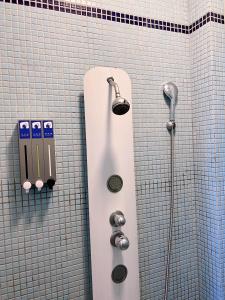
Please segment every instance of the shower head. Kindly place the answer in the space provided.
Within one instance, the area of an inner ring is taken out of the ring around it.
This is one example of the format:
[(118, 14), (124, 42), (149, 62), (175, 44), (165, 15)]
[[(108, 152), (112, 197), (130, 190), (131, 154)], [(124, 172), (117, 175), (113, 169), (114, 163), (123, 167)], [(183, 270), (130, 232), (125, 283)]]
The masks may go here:
[(175, 106), (177, 102), (178, 90), (177, 86), (173, 83), (171, 82), (167, 82), (169, 83), (164, 84), (163, 88), (163, 92), (166, 97), (170, 100), (170, 121), (175, 121)]
[(130, 106), (129, 102), (125, 99), (119, 96), (120, 97), (115, 97), (117, 98), (113, 101), (112, 108), (113, 113), (115, 113), (117, 115), (122, 115), (128, 112), (130, 108)]
[(122, 115), (128, 112), (130, 108), (130, 104), (129, 103), (125, 98), (121, 97), (119, 89), (118, 84), (115, 82), (113, 77), (109, 77), (108, 79), (107, 77), (107, 82), (112, 86), (114, 87), (115, 93), (115, 97), (116, 97), (112, 104), (112, 110), (114, 114), (118, 115)]
[(171, 82), (167, 82), (169, 83), (164, 84), (163, 89), (164, 94), (169, 98), (171, 99), (169, 100), (173, 100), (175, 101), (177, 100), (178, 90), (177, 86), (173, 83)]

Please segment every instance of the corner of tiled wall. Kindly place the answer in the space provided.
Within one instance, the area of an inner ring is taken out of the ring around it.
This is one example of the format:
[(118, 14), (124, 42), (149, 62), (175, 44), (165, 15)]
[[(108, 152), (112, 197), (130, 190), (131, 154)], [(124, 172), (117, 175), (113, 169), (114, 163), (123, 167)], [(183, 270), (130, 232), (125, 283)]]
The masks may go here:
[[(199, 285), (200, 299), (216, 299), (221, 300), (225, 298), (224, 263), (224, 229), (223, 225), (224, 213), (224, 172), (224, 167), (225, 163), (224, 154), (224, 134), (225, 130), (224, 113), (224, 70), (224, 51), (223, 43), (225, 31), (224, 26), (220, 24), (210, 22), (198, 31), (191, 34), (190, 45), (191, 49), (190, 56), (192, 60), (192, 92), (194, 153), (195, 171), (195, 191), (197, 211), (198, 253)], [(224, 14), (224, 1), (192, 1), (188, 1), (191, 5), (190, 13), (190, 17), (204, 14), (207, 10), (214, 13), (213, 18)]]

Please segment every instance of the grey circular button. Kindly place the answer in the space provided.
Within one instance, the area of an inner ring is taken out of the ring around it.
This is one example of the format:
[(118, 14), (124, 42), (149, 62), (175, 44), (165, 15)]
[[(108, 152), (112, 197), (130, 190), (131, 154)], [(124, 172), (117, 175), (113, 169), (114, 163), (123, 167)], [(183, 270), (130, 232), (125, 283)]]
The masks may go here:
[(122, 178), (118, 175), (113, 175), (111, 176), (110, 176), (107, 182), (107, 186), (109, 190), (110, 191), (114, 193), (118, 192), (122, 189), (123, 183), (123, 182)]
[(111, 277), (112, 277), (113, 282), (119, 284), (117, 283), (121, 283), (126, 279), (128, 272), (128, 271), (126, 267), (127, 266), (122, 265), (118, 265), (113, 269), (112, 273)]

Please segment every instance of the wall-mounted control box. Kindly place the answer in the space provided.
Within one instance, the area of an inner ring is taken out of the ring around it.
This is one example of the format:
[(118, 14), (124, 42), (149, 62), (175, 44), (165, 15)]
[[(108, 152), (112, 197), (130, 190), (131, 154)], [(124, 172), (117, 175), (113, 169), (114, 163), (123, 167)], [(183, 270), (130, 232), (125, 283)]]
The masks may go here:
[(19, 140), (20, 171), (21, 179), (21, 185), (28, 194), (31, 187), (35, 186), (40, 192), (45, 183), (51, 190), (54, 185), (56, 181), (56, 173), (55, 152), (54, 129), (52, 120), (46, 120), (42, 121), (38, 120), (18, 120)]

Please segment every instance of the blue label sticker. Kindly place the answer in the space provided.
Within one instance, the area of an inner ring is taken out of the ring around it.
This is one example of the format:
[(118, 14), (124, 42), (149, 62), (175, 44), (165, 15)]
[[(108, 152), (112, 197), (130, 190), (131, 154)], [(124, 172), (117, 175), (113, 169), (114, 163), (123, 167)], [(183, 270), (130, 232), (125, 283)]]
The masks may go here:
[(27, 120), (20, 120), (19, 123), (19, 133), (20, 139), (30, 139), (30, 122)]
[(43, 121), (43, 128), (44, 134), (44, 138), (53, 138), (54, 136), (53, 126), (53, 122), (51, 121)]
[(31, 121), (32, 134), (32, 138), (35, 139), (37, 139), (42, 138), (42, 134), (41, 121)]

